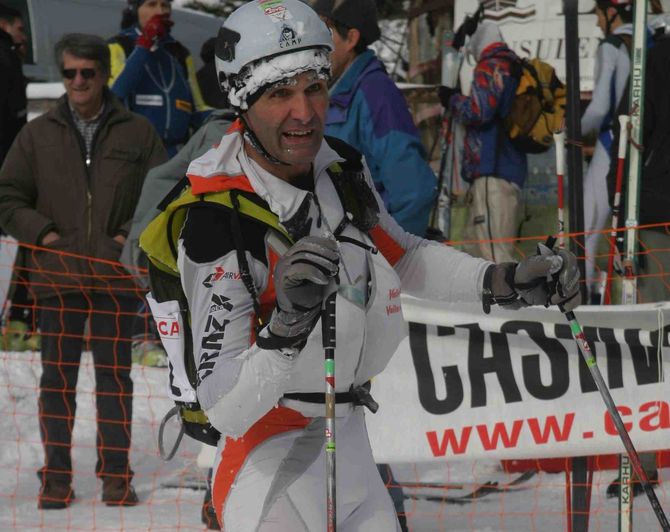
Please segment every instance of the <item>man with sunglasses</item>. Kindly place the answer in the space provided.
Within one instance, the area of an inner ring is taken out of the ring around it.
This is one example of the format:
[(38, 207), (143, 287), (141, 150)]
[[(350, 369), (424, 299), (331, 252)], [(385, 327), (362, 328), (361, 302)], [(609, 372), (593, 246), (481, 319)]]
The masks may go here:
[(131, 433), (133, 383), (130, 376), (131, 359), (130, 332), (133, 315), (138, 303), (134, 281), (113, 265), (119, 258), (147, 171), (168, 158), (160, 138), (147, 120), (126, 110), (106, 86), (110, 71), (109, 49), (104, 41), (94, 35), (67, 34), (56, 44), (55, 51), (66, 93), (52, 110), (27, 124), (19, 133), (0, 171), (0, 226), (22, 243), (43, 246), (28, 255), (29, 286), (40, 310), (39, 324), (43, 337), (41, 350), (42, 366), (39, 401), (40, 432), (45, 453), (45, 463), (38, 473), (41, 483), (38, 504), (40, 510), (66, 508), (74, 498), (71, 456), (77, 377), (88, 319), (96, 383), (98, 477), (103, 480), (102, 501), (109, 505), (134, 505), (139, 501), (130, 482), (133, 476), (128, 457)]

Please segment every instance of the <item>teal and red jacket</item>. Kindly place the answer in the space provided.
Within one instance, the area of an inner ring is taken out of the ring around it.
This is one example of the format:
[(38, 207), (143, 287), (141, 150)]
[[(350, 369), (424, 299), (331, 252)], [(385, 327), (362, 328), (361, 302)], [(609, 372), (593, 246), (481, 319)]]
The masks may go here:
[(356, 58), (331, 90), (331, 99), (326, 124), (326, 134), (340, 139), (352, 145), (364, 155), (376, 188), (380, 194), (388, 211), (404, 230), (419, 236), (425, 235), (431, 209), (436, 193), (436, 177), (426, 161), (426, 155), (417, 129), (408, 110), (407, 102), (372, 50), (367, 50)]

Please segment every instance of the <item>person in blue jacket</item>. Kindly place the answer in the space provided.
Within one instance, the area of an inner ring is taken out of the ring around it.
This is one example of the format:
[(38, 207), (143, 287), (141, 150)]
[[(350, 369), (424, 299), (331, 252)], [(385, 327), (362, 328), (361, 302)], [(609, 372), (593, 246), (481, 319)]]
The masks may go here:
[(209, 111), (203, 100), (197, 81), (193, 60), (188, 50), (170, 35), (171, 21), (171, 0), (128, 0), (128, 7), (124, 12), (121, 33), (109, 40), (112, 70), (109, 84), (112, 90), (126, 105), (129, 109), (144, 116), (151, 121), (162, 139), (170, 157), (174, 156), (188, 139), (191, 133), (199, 128)]
[(363, 153), (375, 184), (389, 213), (406, 231), (421, 236), (425, 236), (431, 210), (437, 191), (436, 177), (426, 161), (426, 153), (403, 96), (386, 72), (383, 64), (368, 46), (380, 37), (375, 0), (312, 0), (309, 5), (322, 17), (333, 33), (334, 50), (331, 56), (333, 80), (330, 91), (331, 98), (326, 123), (326, 134), (346, 141)]
[(510, 110), (519, 82), (513, 71), (513, 65), (521, 60), (505, 43), (497, 25), (491, 21), (484, 21), (479, 23), (468, 43), (468, 51), (476, 61), (470, 93), (467, 97), (455, 88), (441, 87), (439, 93), (442, 104), (453, 119), (466, 127), (462, 166), (462, 178), (471, 185), (466, 198), (468, 210), (464, 239), (473, 243), (464, 248), (469, 253), (498, 263), (515, 261), (512, 237), (517, 236), (522, 200), (521, 193), (527, 174), (527, 156), (513, 146), (504, 128), (503, 120)]

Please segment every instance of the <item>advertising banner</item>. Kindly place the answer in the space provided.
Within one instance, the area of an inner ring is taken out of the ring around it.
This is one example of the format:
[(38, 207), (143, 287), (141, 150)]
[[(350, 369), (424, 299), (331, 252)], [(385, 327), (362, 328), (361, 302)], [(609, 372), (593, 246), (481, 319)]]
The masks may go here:
[[(377, 414), (367, 416), (375, 457), (380, 462), (419, 462), (461, 459), (517, 459), (621, 453), (624, 449), (612, 420), (571, 335), (568, 324), (561, 312), (535, 307), (518, 311), (505, 311), (494, 307), (487, 317), (478, 306), (450, 306), (403, 296), (403, 313), (409, 324), (409, 337), (404, 340), (386, 370), (373, 381), (372, 394), (381, 406)], [(609, 390), (638, 451), (665, 449), (670, 442), (670, 363), (668, 337), (670, 329), (670, 303), (627, 306), (581, 307), (576, 311)]]

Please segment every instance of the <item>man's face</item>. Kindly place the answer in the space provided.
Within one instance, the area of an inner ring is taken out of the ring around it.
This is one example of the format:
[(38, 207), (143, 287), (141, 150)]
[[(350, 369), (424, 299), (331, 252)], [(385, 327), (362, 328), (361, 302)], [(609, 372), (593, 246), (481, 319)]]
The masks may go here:
[(161, 15), (169, 19), (171, 12), (171, 4), (169, 0), (146, 0), (138, 9), (138, 23), (140, 28), (144, 28), (147, 21), (155, 15)]
[[(267, 90), (244, 115), (245, 120), (269, 154), (284, 162), (289, 164), (287, 175), (298, 175), (308, 171), (321, 145), (323, 137), (325, 118), (328, 106), (328, 93), (326, 81), (318, 79), (311, 70), (293, 77), (288, 84), (277, 85)], [(277, 174), (277, 168), (273, 168), (273, 173)]]
[[(63, 74), (63, 81), (69, 101), (75, 109), (84, 108), (91, 106), (102, 98), (102, 91), (108, 81), (102, 73), (98, 64), (95, 60), (79, 58), (65, 52), (63, 55), (63, 72), (70, 71), (75, 71), (73, 79), (69, 79)], [(92, 70), (94, 72), (93, 77), (87, 78)]]
[(15, 18), (11, 24), (0, 19), (0, 28), (10, 35), (15, 45), (24, 45), (27, 41), (27, 37), (25, 33), (25, 27), (23, 22), (21, 18)]

